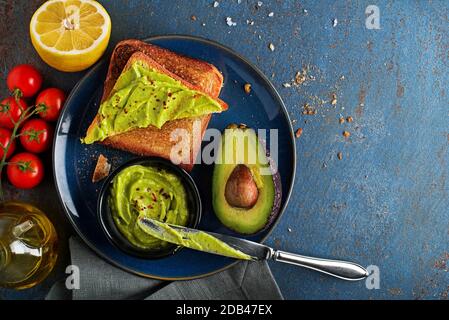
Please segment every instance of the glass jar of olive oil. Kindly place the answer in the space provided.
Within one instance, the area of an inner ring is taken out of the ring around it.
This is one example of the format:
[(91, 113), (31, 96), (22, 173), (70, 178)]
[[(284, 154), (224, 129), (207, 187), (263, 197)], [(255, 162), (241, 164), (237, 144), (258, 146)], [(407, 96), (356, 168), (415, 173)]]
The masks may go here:
[(51, 222), (42, 211), (31, 205), (18, 202), (7, 202), (5, 203), (0, 203), (0, 287), (20, 289), (30, 288), (44, 280), (52, 270), (57, 260), (57, 234)]

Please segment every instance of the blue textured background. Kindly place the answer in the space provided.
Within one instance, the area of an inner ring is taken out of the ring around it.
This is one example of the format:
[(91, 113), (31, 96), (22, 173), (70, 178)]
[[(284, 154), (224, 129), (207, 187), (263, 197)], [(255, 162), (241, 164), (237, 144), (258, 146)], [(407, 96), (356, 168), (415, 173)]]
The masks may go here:
[[(303, 134), (297, 141), (298, 168), (293, 197), (285, 214), (267, 243), (286, 250), (317, 256), (343, 258), (356, 261), (366, 266), (377, 265), (381, 271), (380, 290), (367, 290), (364, 282), (348, 283), (288, 265), (272, 264), (272, 270), (285, 297), (295, 299), (432, 299), (447, 298), (449, 290), (449, 210), (448, 188), (449, 110), (448, 88), (449, 78), (449, 3), (445, 1), (297, 1), (263, 1), (262, 7), (256, 8), (257, 1), (221, 0), (217, 8), (213, 8), (212, 1), (101, 1), (109, 12), (113, 25), (110, 47), (123, 38), (145, 38), (150, 35), (173, 33), (196, 35), (212, 39), (230, 47), (256, 64), (272, 81), (282, 96), (293, 119), (295, 129), (302, 126)], [(43, 71), (48, 85), (58, 85), (69, 91), (84, 73), (66, 74), (50, 69), (35, 54), (28, 36), (28, 23), (32, 14), (42, 1), (24, 1), (0, 0), (0, 69), (3, 80), (11, 67), (18, 63), (34, 63)], [(22, 193), (11, 190), (11, 197), (25, 198), (47, 211), (59, 229), (62, 239), (71, 232), (65, 221), (50, 176), (36, 191)], [(34, 289), (20, 292), (0, 289), (0, 298), (42, 298), (54, 280), (62, 278), (67, 257), (66, 243), (63, 239), (61, 261), (57, 269), (47, 281)], [(284, 88), (282, 84), (289, 81), (305, 65), (309, 65), (316, 81), (308, 81), (300, 87)], [(365, 29), (365, 9), (370, 3), (380, 7), (381, 30)], [(332, 93), (336, 93), (338, 102), (335, 108), (328, 103), (317, 107), (318, 114), (312, 116), (302, 115), (301, 105), (308, 102), (316, 106), (316, 96), (328, 102)], [(340, 116), (353, 116), (354, 122), (341, 125), (338, 121)], [(238, 24), (234, 28), (226, 25), (228, 15)], [(346, 141), (342, 136), (342, 130), (348, 130), (352, 135)], [(5, 83), (1, 80), (0, 89), (6, 95)], [(268, 48), (269, 42), (276, 46), (272, 53)], [(343, 160), (337, 160), (337, 152), (342, 152)], [(332, 21), (336, 18), (339, 23), (333, 28)], [(246, 23), (247, 18), (255, 23), (251, 26)]]

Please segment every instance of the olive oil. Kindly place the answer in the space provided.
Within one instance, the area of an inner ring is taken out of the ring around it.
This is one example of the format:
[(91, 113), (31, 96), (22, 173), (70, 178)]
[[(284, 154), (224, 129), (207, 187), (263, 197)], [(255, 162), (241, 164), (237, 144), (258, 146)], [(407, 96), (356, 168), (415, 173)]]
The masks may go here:
[(57, 260), (57, 234), (52, 224), (43, 212), (35, 207), (28, 204), (16, 202), (8, 202), (0, 204), (0, 287), (20, 289), (24, 289), (32, 287), (44, 280), (52, 270)]

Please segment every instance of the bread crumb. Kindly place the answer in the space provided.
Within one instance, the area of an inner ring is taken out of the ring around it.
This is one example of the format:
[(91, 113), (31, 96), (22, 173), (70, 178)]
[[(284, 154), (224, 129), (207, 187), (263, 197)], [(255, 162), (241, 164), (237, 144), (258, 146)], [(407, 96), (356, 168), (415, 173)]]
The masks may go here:
[(275, 47), (273, 43), (270, 43), (269, 46), (270, 51), (274, 51), (275, 49)]
[(342, 124), (345, 122), (345, 119), (342, 117), (339, 118), (339, 123)]
[(302, 134), (303, 133), (303, 129), (301, 128), (299, 128), (297, 129), (295, 134), (296, 138), (299, 138)]
[(337, 103), (337, 97), (335, 93), (332, 93), (331, 98), (331, 105), (336, 105)]
[(317, 114), (317, 110), (315, 109), (307, 103), (305, 103), (303, 107), (303, 109), (302, 114), (305, 115), (313, 115)]
[(346, 120), (348, 123), (354, 122), (353, 121), (353, 117), (352, 116), (348, 116)]
[(351, 133), (347, 131), (343, 131), (343, 135), (345, 138), (349, 138), (350, 134)]
[(198, 18), (194, 15), (192, 15), (191, 18), (192, 21), (196, 21), (197, 19)]
[(244, 90), (246, 94), (250, 94), (251, 90), (251, 85), (250, 83), (246, 83), (244, 86)]
[(307, 79), (307, 70), (305, 69), (301, 70), (303, 71), (298, 71), (295, 76), (294, 81), (297, 86), (299, 86), (303, 84)]
[(92, 182), (95, 183), (107, 177), (109, 174), (111, 168), (111, 164), (109, 163), (107, 158), (102, 154), (100, 154), (97, 161), (92, 178)]
[(340, 160), (342, 160), (343, 156), (342, 152), (338, 152), (337, 154), (337, 158)]

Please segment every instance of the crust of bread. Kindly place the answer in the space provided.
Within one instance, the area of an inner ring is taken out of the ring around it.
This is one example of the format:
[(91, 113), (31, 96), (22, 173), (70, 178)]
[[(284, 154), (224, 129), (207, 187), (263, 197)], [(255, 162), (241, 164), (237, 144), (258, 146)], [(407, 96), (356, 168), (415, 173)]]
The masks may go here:
[(92, 178), (92, 182), (95, 183), (107, 177), (109, 174), (111, 167), (110, 163), (109, 163), (107, 158), (102, 154), (100, 154), (97, 161), (93, 174)]
[[(224, 111), (228, 106), (218, 98), (223, 82), (223, 77), (216, 67), (203, 61), (183, 56), (165, 49), (137, 40), (126, 40), (117, 44), (112, 54), (107, 76), (105, 81), (102, 102), (110, 96), (116, 81), (122, 71), (136, 60), (141, 60), (179, 80), (188, 87), (207, 94), (221, 103)], [(149, 156), (158, 156), (172, 161), (188, 171), (192, 170), (198, 152), (200, 148), (202, 138), (212, 115), (206, 116), (169, 121), (160, 129), (153, 127), (133, 129), (123, 133), (106, 138), (102, 143), (111, 147), (130, 152), (138, 155)], [(181, 130), (176, 132), (187, 132), (187, 139), (181, 140), (174, 140), (172, 135), (176, 129)], [(88, 130), (92, 129), (97, 123), (99, 119), (97, 115), (92, 122)]]
[(199, 90), (213, 97), (218, 97), (223, 84), (223, 76), (215, 66), (204, 61), (188, 57), (154, 45), (148, 44), (139, 40), (130, 39), (119, 42), (116, 46), (112, 54), (107, 77), (105, 83), (103, 98), (104, 101), (109, 95), (116, 81), (132, 54), (139, 51), (143, 53), (151, 58), (167, 70), (199, 88)]

